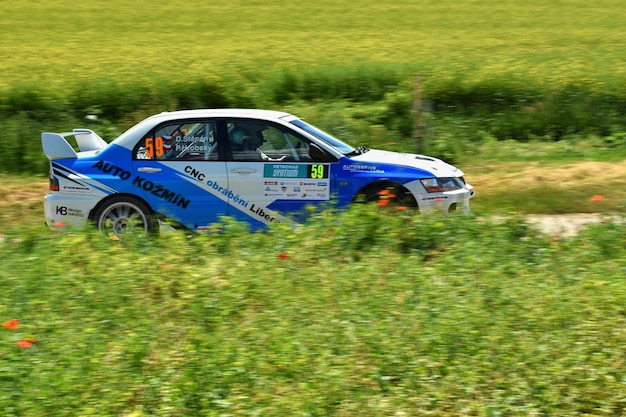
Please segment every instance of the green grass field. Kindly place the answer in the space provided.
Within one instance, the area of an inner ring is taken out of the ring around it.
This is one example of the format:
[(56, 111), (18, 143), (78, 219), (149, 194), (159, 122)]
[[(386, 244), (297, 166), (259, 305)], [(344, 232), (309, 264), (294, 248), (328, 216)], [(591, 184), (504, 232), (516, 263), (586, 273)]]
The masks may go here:
[(300, 71), (337, 66), (386, 65), (394, 68), (425, 73), (426, 83), (461, 77), (468, 83), (503, 77), (526, 82), (554, 84), (576, 82), (623, 88), (626, 68), (623, 64), (623, 46), (626, 40), (626, 13), (618, 0), (601, 0), (591, 3), (580, 0), (558, 1), (489, 1), (477, 2), (455, 1), (359, 1), (347, 3), (320, 0), (300, 5), (285, 1), (267, 2), (234, 0), (226, 4), (179, 1), (141, 0), (129, 4), (121, 1), (95, 1), (81, 6), (72, 1), (39, 2), (16, 0), (4, 4), (0, 24), (4, 39), (0, 46), (0, 88), (32, 84), (61, 90), (82, 81), (137, 83), (167, 79), (192, 79), (216, 75), (256, 81), (277, 71)]
[(281, 226), (264, 233), (251, 234), (236, 227), (226, 234), (190, 237), (174, 231), (157, 239), (112, 241), (92, 231), (57, 234), (32, 225), (13, 228), (0, 239), (0, 285), (0, 409), (5, 416), (263, 416), (520, 415), (618, 416), (624, 414), (626, 300), (624, 223), (596, 224), (572, 239), (540, 235), (519, 217), (509, 216), (498, 223), (464, 216), (418, 217), (362, 206), (342, 215), (319, 215), (312, 224), (298, 228)]

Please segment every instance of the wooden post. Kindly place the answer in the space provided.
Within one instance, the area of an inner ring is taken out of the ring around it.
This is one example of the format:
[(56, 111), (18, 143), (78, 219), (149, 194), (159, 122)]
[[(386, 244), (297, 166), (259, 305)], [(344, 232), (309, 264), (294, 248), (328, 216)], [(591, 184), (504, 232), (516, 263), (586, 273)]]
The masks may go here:
[(423, 153), (423, 138), (422, 115), (422, 101), (421, 80), (421, 76), (418, 74), (414, 74), (413, 80), (414, 96), (413, 102), (414, 124), (414, 138), (416, 146), (417, 153), (419, 154)]

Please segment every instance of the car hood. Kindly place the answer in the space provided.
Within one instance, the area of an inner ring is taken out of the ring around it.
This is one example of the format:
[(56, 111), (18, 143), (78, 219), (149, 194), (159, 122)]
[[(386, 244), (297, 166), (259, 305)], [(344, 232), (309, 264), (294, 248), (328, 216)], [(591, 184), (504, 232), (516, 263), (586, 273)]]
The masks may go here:
[(463, 171), (439, 159), (433, 157), (422, 155), (379, 150), (371, 149), (359, 155), (352, 157), (353, 160), (364, 163), (384, 164), (387, 165), (391, 164), (409, 167), (427, 171), (432, 173), (435, 177), (460, 177), (464, 176)]

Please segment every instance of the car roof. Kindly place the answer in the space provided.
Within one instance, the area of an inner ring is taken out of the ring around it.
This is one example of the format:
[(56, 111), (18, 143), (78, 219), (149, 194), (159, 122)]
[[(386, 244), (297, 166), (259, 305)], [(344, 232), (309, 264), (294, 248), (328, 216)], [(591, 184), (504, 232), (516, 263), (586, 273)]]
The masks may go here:
[(220, 109), (200, 109), (163, 112), (150, 117), (147, 119), (160, 119), (159, 122), (184, 118), (227, 117), (236, 117), (248, 118), (246, 117), (265, 119), (278, 119), (293, 115), (285, 112), (269, 110), (234, 108), (222, 108)]

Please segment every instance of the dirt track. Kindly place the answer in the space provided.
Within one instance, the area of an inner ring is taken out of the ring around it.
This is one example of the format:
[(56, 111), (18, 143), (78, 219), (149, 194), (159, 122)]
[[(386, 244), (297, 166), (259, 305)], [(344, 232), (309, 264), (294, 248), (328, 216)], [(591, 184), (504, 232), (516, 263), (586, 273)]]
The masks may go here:
[(543, 215), (528, 215), (527, 218), (529, 222), (535, 225), (543, 232), (550, 235), (557, 235), (563, 237), (569, 237), (573, 236), (590, 223), (595, 223), (600, 222), (607, 217), (606, 216), (598, 213), (577, 213), (573, 214)]
[[(8, 222), (14, 222), (17, 217), (27, 222), (34, 219), (43, 223), (42, 200), (46, 192), (47, 179), (39, 179), (31, 186), (25, 187), (23, 181), (9, 182), (0, 186), (0, 220), (4, 224)], [(598, 213), (577, 213), (575, 214), (540, 215), (531, 214), (527, 216), (529, 222), (535, 225), (543, 232), (550, 235), (558, 235), (562, 237), (569, 237), (574, 235), (580, 230), (590, 223), (599, 222), (607, 217)]]

